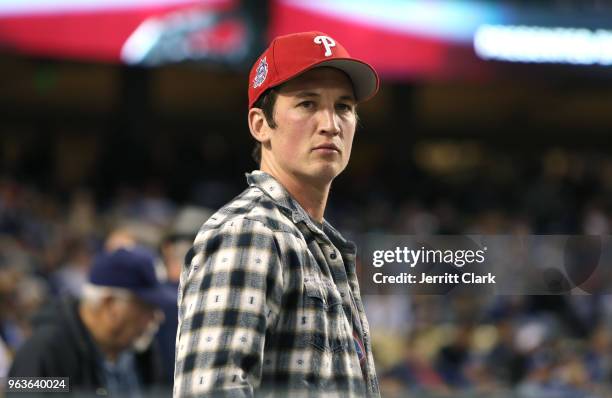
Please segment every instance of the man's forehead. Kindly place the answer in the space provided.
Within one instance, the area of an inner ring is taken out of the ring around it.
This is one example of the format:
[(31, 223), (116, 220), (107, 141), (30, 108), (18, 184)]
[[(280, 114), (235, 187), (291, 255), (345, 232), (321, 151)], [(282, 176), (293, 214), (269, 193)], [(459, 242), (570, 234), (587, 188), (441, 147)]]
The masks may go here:
[(342, 71), (338, 69), (330, 67), (320, 67), (305, 72), (293, 79), (283, 84), (279, 88), (279, 92), (288, 95), (295, 95), (306, 96), (310, 94), (318, 94), (319, 91), (326, 89), (338, 90), (340, 96), (346, 97), (355, 98), (352, 83), (348, 76)]

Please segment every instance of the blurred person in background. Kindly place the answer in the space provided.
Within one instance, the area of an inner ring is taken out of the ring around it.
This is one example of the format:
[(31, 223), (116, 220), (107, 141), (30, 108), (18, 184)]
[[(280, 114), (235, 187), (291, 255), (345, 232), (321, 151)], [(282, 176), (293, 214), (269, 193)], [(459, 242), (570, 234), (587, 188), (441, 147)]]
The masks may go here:
[(409, 392), (416, 395), (421, 394), (436, 394), (436, 396), (444, 397), (451, 396), (452, 392), (440, 374), (433, 366), (432, 360), (426, 352), (428, 346), (432, 346), (433, 334), (427, 329), (420, 331), (416, 331), (408, 335), (403, 344), (397, 346), (403, 346), (403, 356), (400, 361), (393, 365), (383, 374), (381, 384), (381, 390), (384, 396), (390, 394), (400, 396), (404, 393)]
[[(175, 297), (163, 288), (156, 275), (154, 267), (154, 256), (144, 248), (132, 247), (104, 253), (97, 256), (90, 270), (88, 283), (84, 286), (81, 300), (66, 297), (42, 309), (33, 322), (34, 328), (32, 336), (18, 350), (9, 373), (9, 377), (69, 377), (71, 391), (101, 395), (135, 397), (142, 396), (146, 389), (159, 386), (162, 380), (159, 359), (152, 345), (148, 345), (162, 317), (158, 309), (175, 302)], [(141, 352), (137, 352), (136, 345)]]
[(470, 359), (470, 347), (474, 326), (470, 324), (463, 324), (458, 326), (454, 336), (449, 344), (441, 348), (435, 361), (435, 367), (447, 385), (459, 389), (469, 387), (470, 383), (469, 377), (466, 373), (466, 367)]
[(18, 346), (23, 338), (23, 331), (17, 326), (14, 310), (16, 303), (15, 299), (17, 282), (20, 277), (19, 271), (13, 267), (10, 267), (3, 264), (0, 268), (0, 379), (7, 375), (12, 359), (14, 348)]
[(87, 239), (79, 237), (74, 237), (67, 240), (65, 250), (64, 260), (59, 268), (49, 276), (49, 281), (54, 294), (60, 296), (64, 296), (81, 297), (82, 292), (82, 288), (86, 282), (93, 256), (93, 246)]
[(17, 298), (17, 289), (19, 281), (23, 277), (23, 273), (17, 268), (12, 266), (2, 265), (0, 268), (0, 339), (9, 347), (14, 347), (20, 344), (25, 331), (20, 329), (18, 325), (19, 321), (16, 316), (15, 308), (18, 304), (16, 300)]
[(519, 397), (524, 398), (544, 398), (560, 396), (561, 392), (558, 387), (554, 385), (552, 381), (553, 365), (549, 359), (538, 357), (533, 359), (530, 364), (527, 376), (519, 385), (517, 389)]
[(163, 238), (159, 246), (160, 259), (163, 264), (164, 279), (163, 284), (175, 297), (175, 301), (162, 309), (164, 313), (164, 320), (160, 325), (156, 337), (156, 342), (159, 346), (164, 376), (169, 383), (173, 383), (174, 371), (176, 334), (178, 326), (178, 309), (176, 301), (180, 279), (180, 275), (186, 256), (201, 225), (213, 213), (205, 208), (193, 206), (187, 206), (178, 212), (169, 230)]
[(511, 317), (503, 318), (498, 319), (495, 325), (496, 331), (496, 341), (486, 355), (485, 362), (491, 373), (502, 386), (512, 386), (522, 379), (526, 371), (525, 356), (520, 353), (514, 346), (515, 332), (514, 326), (510, 318)]
[(591, 378), (595, 383), (608, 384), (612, 381), (612, 357), (609, 355), (612, 348), (612, 334), (606, 325), (600, 323), (594, 330), (589, 339), (587, 348), (584, 353), (584, 362)]
[(49, 291), (43, 279), (32, 273), (32, 257), (22, 249), (17, 241), (5, 236), (0, 235), (0, 378), (6, 376), (14, 354), (21, 344), (27, 339), (31, 332), (30, 318), (47, 298)]

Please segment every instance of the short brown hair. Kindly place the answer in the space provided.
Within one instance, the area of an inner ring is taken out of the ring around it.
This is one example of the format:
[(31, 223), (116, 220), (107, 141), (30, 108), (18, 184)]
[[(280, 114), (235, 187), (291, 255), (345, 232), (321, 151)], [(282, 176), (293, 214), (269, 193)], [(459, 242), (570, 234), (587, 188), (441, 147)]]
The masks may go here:
[[(266, 121), (271, 128), (275, 128), (277, 127), (276, 123), (274, 119), (274, 108), (278, 94), (274, 88), (270, 88), (263, 93), (257, 100), (254, 104), (252, 108), (259, 108), (263, 111)], [(254, 148), (253, 147), (252, 157), (259, 166), (261, 162), (261, 143), (257, 141)]]

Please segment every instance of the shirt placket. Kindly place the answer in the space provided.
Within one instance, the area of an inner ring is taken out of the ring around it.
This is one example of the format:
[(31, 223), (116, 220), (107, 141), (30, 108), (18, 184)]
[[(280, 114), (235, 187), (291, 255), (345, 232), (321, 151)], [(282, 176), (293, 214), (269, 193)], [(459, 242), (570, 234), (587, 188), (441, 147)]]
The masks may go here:
[[(352, 339), (352, 331), (355, 326), (358, 335), (361, 336), (365, 347), (365, 343), (362, 324), (358, 309), (355, 303), (344, 262), (345, 255), (338, 249), (325, 234), (314, 226), (305, 221), (299, 228), (306, 239), (315, 241), (323, 258), (318, 258), (319, 266), (323, 265), (322, 272), (332, 278), (340, 294), (342, 300), (346, 323), (348, 328), (347, 332)], [(367, 349), (366, 351), (366, 371), (364, 377), (364, 381), (368, 387), (369, 372), (367, 370)]]
[(357, 294), (359, 290), (355, 270), (356, 270), (355, 253), (345, 252), (342, 256), (346, 264), (348, 287), (349, 285), (350, 298), (353, 302), (356, 311), (358, 322), (354, 322), (360, 327), (360, 335), (362, 336), (363, 340), (366, 358), (366, 384), (369, 392), (373, 394), (373, 396), (378, 396), (379, 392), (375, 377), (373, 358), (371, 351), (371, 343), (368, 329), (366, 326), (367, 322), (365, 322), (365, 309), (362, 302)]
[(316, 238), (321, 250), (324, 254), (326, 263), (332, 274), (334, 280), (343, 300), (343, 306), (345, 309), (345, 314), (348, 314), (347, 319), (351, 328), (356, 327), (358, 335), (363, 339), (366, 359), (366, 367), (364, 377), (364, 381), (369, 392), (374, 396), (378, 396), (378, 389), (373, 376), (373, 367), (369, 334), (363, 321), (365, 314), (362, 303), (356, 299), (353, 293), (359, 291), (352, 279), (356, 277), (354, 271), (355, 267), (354, 254), (349, 252), (342, 252), (336, 248), (326, 235), (315, 230), (310, 233), (316, 233)]
[[(352, 329), (354, 322), (355, 311), (356, 307), (353, 306), (351, 293), (346, 272), (342, 258), (339, 251), (331, 242), (325, 241), (320, 244), (321, 249), (324, 254), (327, 263), (332, 275), (332, 277), (341, 296), (345, 313), (347, 316), (347, 320)], [(362, 331), (358, 330), (359, 334)]]

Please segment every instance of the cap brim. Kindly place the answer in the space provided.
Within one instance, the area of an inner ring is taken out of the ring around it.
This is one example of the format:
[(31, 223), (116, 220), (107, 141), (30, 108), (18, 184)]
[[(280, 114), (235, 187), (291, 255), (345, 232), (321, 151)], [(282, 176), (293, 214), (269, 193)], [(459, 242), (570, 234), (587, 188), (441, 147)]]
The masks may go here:
[(334, 58), (336, 59), (325, 60), (313, 65), (308, 69), (324, 66), (330, 66), (341, 70), (348, 75), (352, 82), (355, 93), (356, 99), (359, 102), (367, 100), (374, 96), (377, 92), (379, 87), (379, 79), (377, 74), (373, 68), (367, 63), (351, 58)]
[(162, 309), (174, 306), (177, 306), (177, 300), (178, 294), (176, 286), (168, 285), (159, 285), (157, 288), (147, 289), (131, 290), (134, 294), (145, 302), (158, 308)]

